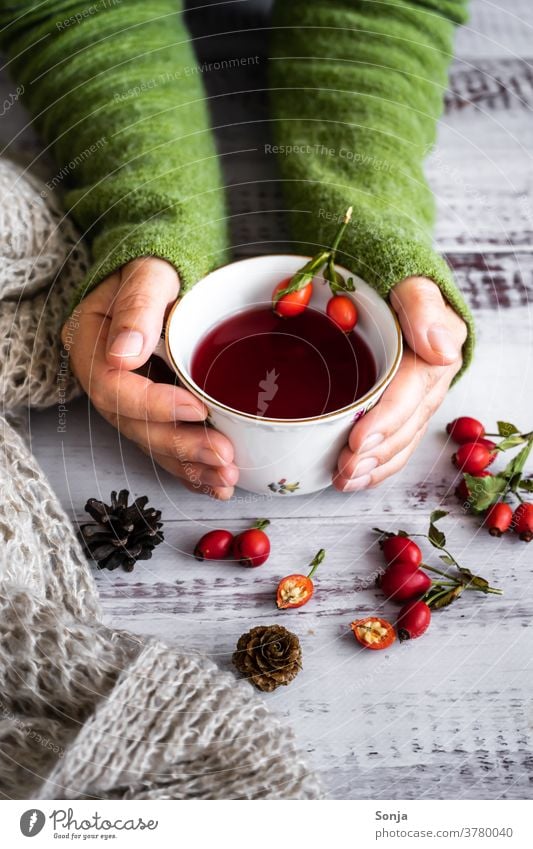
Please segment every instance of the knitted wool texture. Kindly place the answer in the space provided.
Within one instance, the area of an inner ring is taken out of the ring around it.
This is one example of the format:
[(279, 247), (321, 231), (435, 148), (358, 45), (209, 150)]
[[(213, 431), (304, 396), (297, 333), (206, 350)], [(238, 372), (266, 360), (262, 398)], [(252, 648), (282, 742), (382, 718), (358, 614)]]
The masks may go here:
[[(87, 13), (86, 4), (73, 0), (25, 1), (16, 5), (0, 0), (2, 41), (12, 56), (11, 69), (25, 88), (25, 99), (60, 167), (58, 182), (68, 188), (66, 198), (71, 214), (92, 243), (93, 265), (79, 295), (130, 259), (153, 254), (171, 261), (180, 273), (184, 290), (226, 259), (224, 197), (198, 71), (177, 0), (125, 1)], [(441, 111), (455, 25), (465, 20), (466, 0), (278, 0), (272, 32), (271, 100), (274, 132), (280, 145), (292, 151), (279, 159), (296, 238), (306, 254), (330, 243), (338, 218), (350, 204), (356, 210), (338, 259), (386, 296), (395, 283), (410, 275), (428, 276), (438, 284), (449, 303), (466, 320), (469, 331), (463, 352), (465, 368), (471, 359), (474, 336), (473, 321), (445, 262), (432, 250), (433, 200), (423, 173), (423, 161), (435, 139), (436, 121)]]
[[(91, 570), (69, 522), (27, 446), (5, 418), (0, 418), (2, 441), (0, 471), (0, 798), (234, 799), (319, 799), (320, 786), (297, 754), (291, 732), (269, 712), (247, 683), (217, 669), (210, 661), (104, 626)], [(70, 223), (56, 220), (57, 211), (42, 203), (43, 188), (16, 167), (0, 160), (1, 210), (9, 203), (9, 229), (1, 231), (0, 268), (11, 267), (13, 274), (0, 276), (1, 333), (13, 362), (32, 378), (18, 381), (2, 371), (1, 396), (4, 411), (38, 403), (39, 407), (57, 402), (57, 371), (61, 361), (57, 347), (63, 312), (86, 262)], [(74, 380), (67, 385), (71, 395), (76, 389)]]

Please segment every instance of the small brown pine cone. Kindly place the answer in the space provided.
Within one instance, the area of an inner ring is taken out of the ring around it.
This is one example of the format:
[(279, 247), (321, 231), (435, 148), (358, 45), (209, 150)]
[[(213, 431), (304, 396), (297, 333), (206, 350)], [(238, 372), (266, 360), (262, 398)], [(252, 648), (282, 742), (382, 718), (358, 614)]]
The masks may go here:
[(232, 659), (237, 669), (251, 681), (258, 689), (268, 692), (275, 690), (279, 685), (286, 685), (295, 678), (301, 668), (302, 655), (298, 637), (279, 624), (270, 626), (257, 626), (241, 636), (238, 641), (237, 648)]

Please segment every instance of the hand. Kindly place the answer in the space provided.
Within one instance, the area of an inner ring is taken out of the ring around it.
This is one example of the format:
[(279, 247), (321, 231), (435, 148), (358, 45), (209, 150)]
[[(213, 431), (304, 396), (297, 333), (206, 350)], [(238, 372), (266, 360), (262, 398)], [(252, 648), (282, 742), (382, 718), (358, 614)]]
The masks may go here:
[(153, 352), (159, 338), (167, 308), (176, 300), (179, 290), (179, 278), (174, 268), (164, 260), (149, 257), (134, 260), (106, 279), (81, 302), (77, 319), (78, 327), (72, 332), (73, 322), (66, 321), (62, 333), (63, 344), (68, 344), (72, 370), (102, 416), (166, 470), (179, 478), (188, 489), (225, 500), (231, 497), (239, 474), (233, 462), (233, 447), (226, 437), (202, 423), (207, 415), (206, 407), (187, 390), (172, 385), (156, 383), (132, 371), (141, 367)]
[(461, 349), (467, 334), (466, 324), (445, 301), (437, 285), (427, 278), (410, 277), (395, 286), (391, 294), (391, 303), (398, 316), (407, 345), (398, 372), (378, 403), (351, 431), (347, 446), (341, 451), (333, 481), (334, 486), (340, 491), (350, 492), (376, 486), (404, 467), (426, 430), (430, 419), (442, 402), (454, 377), (462, 365)]

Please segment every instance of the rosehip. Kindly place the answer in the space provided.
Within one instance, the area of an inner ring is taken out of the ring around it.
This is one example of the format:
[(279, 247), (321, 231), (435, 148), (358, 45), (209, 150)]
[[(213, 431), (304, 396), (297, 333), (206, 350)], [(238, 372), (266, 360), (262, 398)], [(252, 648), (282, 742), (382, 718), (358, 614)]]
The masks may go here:
[(388, 567), (380, 579), (379, 586), (388, 597), (397, 602), (406, 601), (421, 596), (431, 587), (432, 583), (431, 579), (425, 572), (409, 563), (398, 562)]
[[(455, 494), (462, 502), (469, 500), (471, 494), (469, 490), (465, 479), (463, 477), (455, 490)], [(491, 472), (486, 470), (479, 473), (474, 477), (479, 478), (483, 478), (489, 476), (493, 476)]]
[(229, 555), (234, 537), (232, 533), (226, 530), (218, 529), (209, 532), (202, 536), (196, 545), (194, 551), (194, 555), (197, 560), (216, 560), (225, 558)]
[(375, 650), (379, 650), (387, 648), (394, 642), (396, 635), (393, 626), (385, 620), (378, 617), (366, 617), (368, 618), (355, 621), (351, 623), (351, 628), (355, 638), (363, 647)]
[(470, 442), (460, 445), (457, 451), (452, 457), (454, 464), (464, 472), (473, 475), (477, 475), (487, 467), (493, 460), (494, 456), (486, 446), (476, 442)]
[(480, 438), (482, 439), (477, 440), (478, 444), (485, 446), (489, 450), (491, 457), (489, 465), (493, 463), (496, 458), (498, 453), (496, 449), (497, 449), (497, 443), (489, 439), (485, 438)]
[(253, 527), (239, 534), (234, 538), (232, 550), (233, 556), (237, 560), (243, 565), (249, 567), (256, 567), (261, 565), (268, 559), (270, 552), (270, 542), (268, 537), (264, 532), (263, 528), (269, 525), (269, 520), (259, 520)]
[(533, 538), (533, 503), (523, 502), (518, 506), (513, 515), (512, 524), (515, 533), (519, 534), (520, 539), (529, 543)]
[(332, 321), (334, 321), (343, 332), (348, 333), (352, 331), (356, 324), (358, 316), (356, 307), (351, 298), (345, 295), (335, 295), (328, 301), (326, 310), (327, 314)]
[(500, 502), (493, 505), (487, 512), (483, 523), (488, 527), (490, 535), (499, 537), (508, 530), (511, 524), (513, 516), (513, 512), (511, 508), (507, 503)]
[(410, 639), (417, 638), (424, 634), (429, 626), (431, 619), (431, 611), (428, 605), (422, 601), (411, 601), (401, 609), (396, 625), (399, 638), (401, 642)]
[(475, 442), (484, 437), (485, 429), (482, 423), (473, 418), (464, 416), (456, 419), (449, 423), (446, 427), (446, 431), (456, 443), (461, 444), (469, 442)]
[(289, 278), (280, 282), (273, 291), (273, 308), (275, 313), (281, 317), (294, 317), (303, 313), (310, 301), (313, 291), (313, 284), (310, 282), (300, 289), (284, 295), (276, 301), (276, 296), (278, 292), (290, 286), (291, 278)]
[(386, 538), (380, 543), (387, 564), (390, 565), (396, 562), (409, 563), (417, 568), (422, 562), (422, 553), (418, 545), (408, 538), (400, 535), (394, 535)]

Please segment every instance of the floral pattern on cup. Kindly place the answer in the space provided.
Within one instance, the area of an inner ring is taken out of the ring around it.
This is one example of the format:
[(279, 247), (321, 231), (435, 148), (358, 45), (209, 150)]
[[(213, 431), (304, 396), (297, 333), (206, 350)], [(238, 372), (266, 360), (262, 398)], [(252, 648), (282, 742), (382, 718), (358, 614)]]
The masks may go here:
[(268, 485), (268, 488), (274, 493), (282, 495), (294, 493), (296, 491), (300, 488), (300, 482), (288, 483), (284, 477), (276, 483), (273, 482)]

